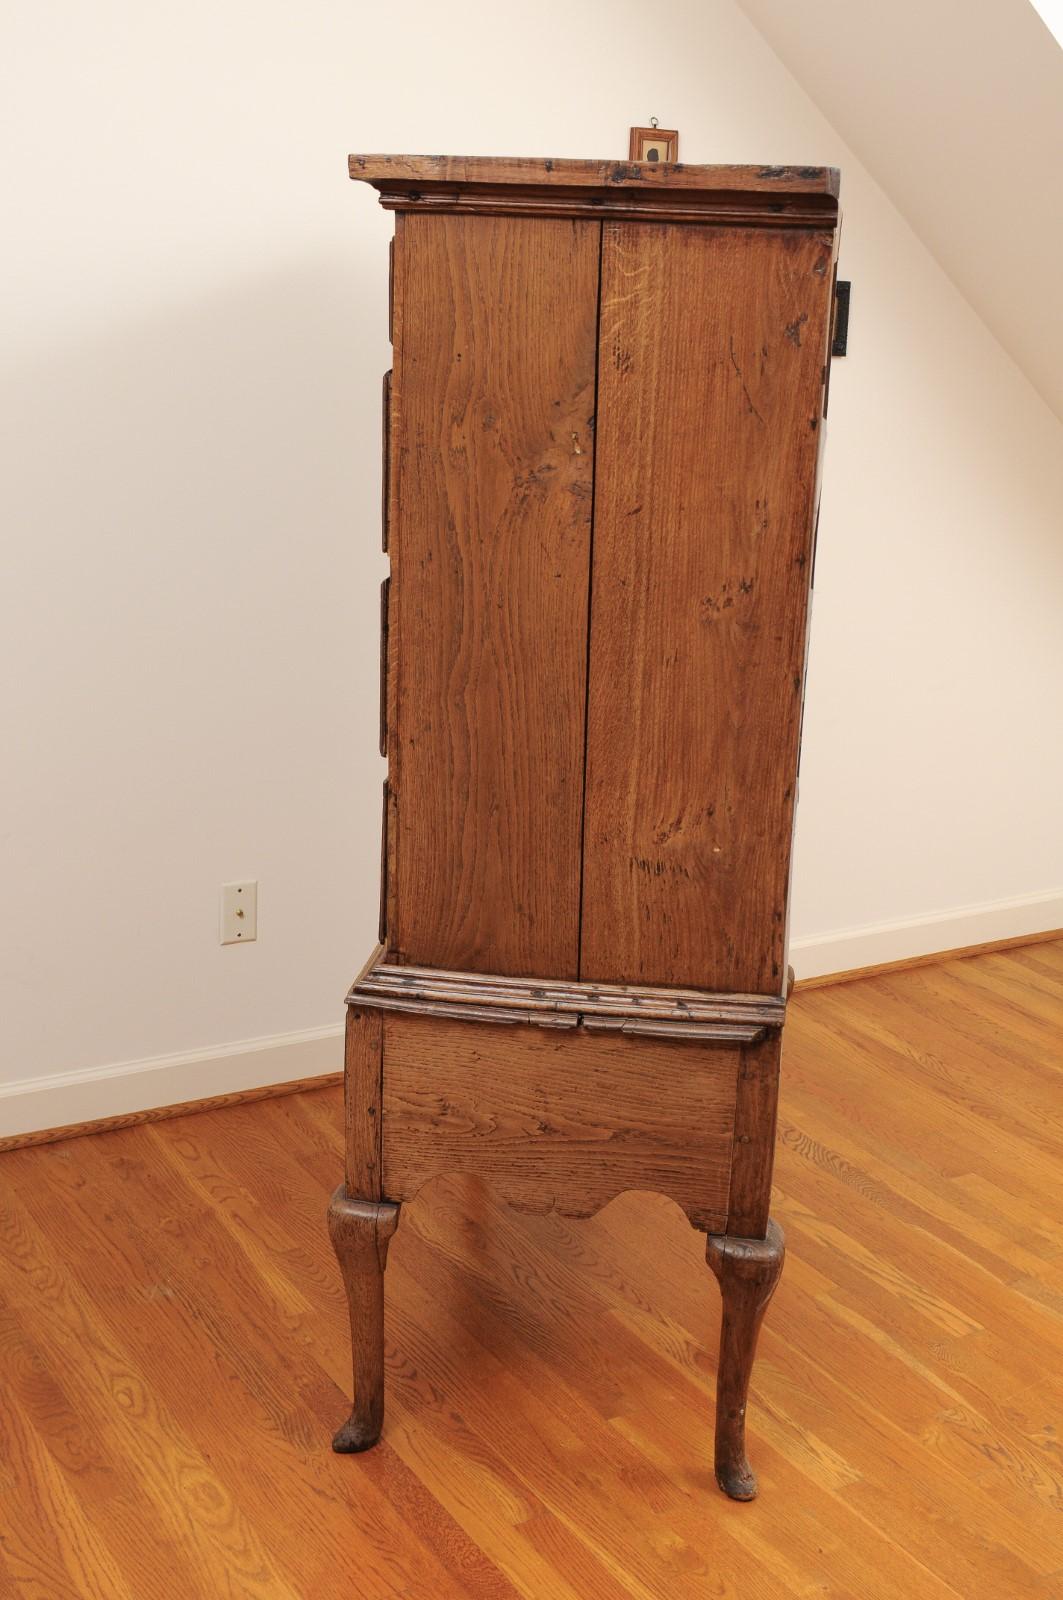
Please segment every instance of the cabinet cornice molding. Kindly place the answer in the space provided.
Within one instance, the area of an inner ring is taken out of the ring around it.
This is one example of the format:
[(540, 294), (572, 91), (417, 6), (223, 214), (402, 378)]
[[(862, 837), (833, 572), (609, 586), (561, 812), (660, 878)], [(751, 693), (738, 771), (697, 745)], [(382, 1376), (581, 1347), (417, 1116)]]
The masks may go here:
[(838, 172), (834, 168), (663, 164), (554, 159), (363, 155), (349, 156), (350, 177), (374, 186), (385, 209), (460, 214), (534, 215), (560, 217), (607, 217), (619, 220), (695, 221), (748, 226), (835, 227), (838, 216)]

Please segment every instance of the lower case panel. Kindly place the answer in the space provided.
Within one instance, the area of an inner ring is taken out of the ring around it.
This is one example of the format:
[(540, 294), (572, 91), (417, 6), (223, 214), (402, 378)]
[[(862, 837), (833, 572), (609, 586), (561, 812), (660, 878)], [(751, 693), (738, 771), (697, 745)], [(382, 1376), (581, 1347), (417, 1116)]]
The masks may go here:
[(676, 1201), (695, 1227), (718, 1233), (726, 1228), (741, 1048), (728, 1044), (677, 1043), (591, 1032), (385, 1014), (382, 1147), (383, 1193), (391, 1202), (410, 1200), (431, 1177), (460, 1170), (482, 1177), (499, 1197), (521, 1209), (580, 1217), (592, 1215), (619, 1193), (631, 1189), (659, 1192)]

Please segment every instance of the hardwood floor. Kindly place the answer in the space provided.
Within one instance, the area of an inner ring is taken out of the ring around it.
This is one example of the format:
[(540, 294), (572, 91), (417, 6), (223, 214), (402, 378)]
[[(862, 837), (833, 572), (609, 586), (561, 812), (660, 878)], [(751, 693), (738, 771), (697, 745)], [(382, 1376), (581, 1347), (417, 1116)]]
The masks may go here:
[(712, 1484), (710, 1418), (720, 1301), (698, 1237), (671, 1202), (629, 1194), (581, 1225), (499, 1209), (473, 1180), (440, 1182), (406, 1210), (388, 1261), (388, 1418), (381, 1447), (359, 1458), (332, 1456), (328, 1437), (344, 1416), (349, 1379), (346, 1312), (323, 1216), (341, 1165), (341, 1098), (333, 1088), (8, 1153), (0, 1158), (0, 1595), (40, 1600), (216, 1600), (220, 1597), (588, 1600), (831, 1597), (835, 1600), (998, 1600), (1063, 1592), (1063, 941), (895, 973), (795, 995), (787, 1031), (775, 1213), (788, 1232), (787, 1266), (762, 1336), (749, 1420), (762, 1497), (748, 1507), (725, 1501)]

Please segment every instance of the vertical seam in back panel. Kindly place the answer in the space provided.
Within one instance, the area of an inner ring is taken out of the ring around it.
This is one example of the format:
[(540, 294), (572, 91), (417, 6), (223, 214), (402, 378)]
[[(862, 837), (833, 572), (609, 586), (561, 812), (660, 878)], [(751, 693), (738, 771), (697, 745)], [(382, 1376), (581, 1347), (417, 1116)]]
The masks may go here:
[(595, 328), (594, 421), (592, 456), (590, 527), (588, 547), (586, 658), (584, 693), (584, 727), (579, 845), (579, 885), (576, 966), (577, 981), (582, 979), (582, 959), (585, 870), (585, 838), (587, 807), (587, 778), (588, 774), (591, 649), (594, 577), (594, 540), (597, 482), (597, 452), (599, 432), (599, 389), (605, 224), (601, 221), (599, 228), (598, 284)]

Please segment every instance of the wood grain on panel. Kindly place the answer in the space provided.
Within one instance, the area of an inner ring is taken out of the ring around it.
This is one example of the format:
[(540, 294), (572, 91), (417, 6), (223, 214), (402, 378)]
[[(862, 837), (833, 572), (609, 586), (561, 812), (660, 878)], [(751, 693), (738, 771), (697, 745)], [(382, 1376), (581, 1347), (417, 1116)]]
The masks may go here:
[(775, 993), (785, 989), (785, 917), (801, 698), (818, 439), (832, 271), (832, 235), (816, 231), (691, 228), (610, 222), (603, 225), (601, 339), (591, 632), (581, 979)]
[(410, 216), (402, 218), (396, 253), (396, 328), (389, 535), (391, 553), (389, 723), (392, 850), (387, 941), (393, 958), (432, 966), (573, 978), (577, 969), (588, 585), (600, 224), (587, 222)]
[(463, 1171), (481, 1176), (498, 1196), (525, 1210), (587, 1217), (626, 1189), (652, 1190), (676, 1200), (696, 1227), (721, 1232), (726, 1221), (739, 1051), (732, 1045), (681, 1044), (618, 1035), (452, 1021), (386, 1013), (384, 1021), (387, 1064), (382, 1135), (385, 1195), (394, 1202), (412, 1198), (426, 1181), (444, 1172)]
[(349, 1196), (362, 1200), (379, 1200), (382, 1195), (380, 1145), (383, 1028), (380, 1013), (348, 1007), (345, 1037), (345, 1117), (346, 1185)]
[(738, 1082), (727, 1233), (740, 1237), (762, 1238), (768, 1225), (775, 1142), (780, 1070), (781, 1030), (773, 1030), (762, 1039), (749, 1045), (742, 1053)]

